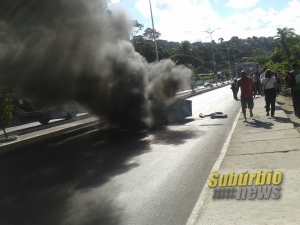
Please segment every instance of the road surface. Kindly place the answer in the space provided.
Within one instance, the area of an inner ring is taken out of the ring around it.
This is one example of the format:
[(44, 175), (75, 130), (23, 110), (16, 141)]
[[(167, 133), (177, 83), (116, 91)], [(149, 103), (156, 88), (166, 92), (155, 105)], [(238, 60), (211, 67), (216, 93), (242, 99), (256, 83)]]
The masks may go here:
[[(229, 86), (221, 88), (190, 98), (193, 103), (193, 116), (180, 123), (140, 132), (114, 129), (113, 128), (90, 132), (34, 149), (22, 149), (23, 152), (0, 159), (0, 224), (13, 225), (21, 224), (40, 225), (48, 224), (93, 225), (103, 224), (154, 225), (161, 224), (168, 225), (185, 224), (189, 217), (211, 170), (221, 150), (240, 107), (240, 102), (234, 101)], [(228, 118), (222, 119), (199, 118), (199, 113), (208, 114), (215, 111), (221, 111), (228, 114)]]

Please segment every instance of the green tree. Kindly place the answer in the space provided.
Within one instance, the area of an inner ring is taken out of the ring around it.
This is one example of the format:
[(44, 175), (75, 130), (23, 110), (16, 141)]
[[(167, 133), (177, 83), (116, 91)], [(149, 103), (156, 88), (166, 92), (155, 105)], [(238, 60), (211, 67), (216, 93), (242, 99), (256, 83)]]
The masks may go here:
[(237, 36), (233, 36), (230, 40), (232, 44), (240, 44), (240, 40)]
[(203, 65), (202, 59), (199, 56), (197, 48), (191, 45), (189, 41), (185, 41), (181, 42), (180, 46), (174, 53), (170, 58), (177, 64), (181, 64), (187, 66), (189, 65), (195, 68), (196, 68), (199, 66)]
[(196, 69), (196, 73), (199, 74), (204, 73), (208, 73), (212, 70), (208, 69), (202, 65), (202, 66), (197, 67)]
[(131, 40), (134, 46), (135, 46), (136, 41), (135, 38), (138, 33), (143, 29), (144, 25), (139, 23), (137, 20), (135, 20), (133, 21), (132, 22), (131, 36)]
[(257, 56), (253, 58), (249, 59), (249, 62), (255, 62), (262, 66), (266, 63), (270, 61), (270, 57), (269, 56), (259, 55), (261, 56)]
[(8, 138), (8, 136), (5, 130), (5, 126), (8, 124), (9, 124), (13, 117), (12, 115), (13, 109), (13, 103), (12, 105), (13, 100), (10, 94), (7, 93), (5, 86), (0, 84), (0, 125), (4, 132), (6, 138)]
[(226, 69), (224, 72), (223, 70), (223, 74), (227, 79), (230, 78), (230, 74)]
[(284, 74), (288, 71), (292, 70), (291, 69), (291, 64), (287, 61), (286, 61), (279, 63), (275, 63), (271, 61), (270, 61), (266, 63), (265, 62), (264, 67), (268, 67), (267, 68), (274, 71), (277, 70)]
[(189, 41), (184, 41), (180, 43), (182, 44), (181, 45), (180, 48), (182, 53), (185, 54), (189, 54), (191, 50), (191, 46)]
[(139, 53), (150, 63), (150, 62), (154, 62), (156, 60), (156, 56), (155, 49), (153, 45), (153, 43), (150, 43), (146, 41), (142, 38), (136, 40), (135, 46), (135, 50)]
[(291, 54), (290, 58), (290, 62), (300, 61), (300, 36), (298, 35), (294, 35), (296, 36), (289, 36), (286, 41), (287, 45), (288, 47), (289, 45), (289, 49)]
[(223, 57), (222, 53), (218, 52), (214, 54), (215, 61), (218, 63), (221, 63)]
[(157, 31), (156, 30), (155, 28), (153, 33), (153, 29), (150, 28), (146, 28), (143, 34), (144, 38), (147, 40), (154, 40), (154, 38), (153, 34), (155, 33), (156, 40), (157, 39), (161, 36), (161, 33)]
[(294, 28), (289, 28), (286, 27), (282, 28), (277, 28), (277, 35), (274, 36), (274, 39), (278, 39), (279, 41), (282, 52), (280, 53), (282, 54), (286, 57), (290, 57), (290, 51), (287, 44), (287, 39), (290, 35), (291, 36), (295, 35)]
[(289, 36), (291, 36), (295, 35), (294, 28), (289, 28), (286, 27), (282, 28), (277, 28), (277, 35), (274, 36), (274, 39), (279, 39), (282, 46), (286, 45), (286, 41)]

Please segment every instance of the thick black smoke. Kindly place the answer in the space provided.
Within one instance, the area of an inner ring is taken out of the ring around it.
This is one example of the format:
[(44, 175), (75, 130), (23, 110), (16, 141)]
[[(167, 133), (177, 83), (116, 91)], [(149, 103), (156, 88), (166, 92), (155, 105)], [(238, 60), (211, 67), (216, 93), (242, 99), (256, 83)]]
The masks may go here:
[(150, 124), (158, 117), (162, 115), (169, 101), (174, 97), (176, 92), (186, 86), (191, 71), (183, 67), (176, 67), (172, 61), (168, 60), (149, 65), (134, 49), (131, 43), (127, 41), (131, 25), (130, 21), (122, 11), (109, 13), (106, 8), (106, 1), (102, 0), (0, 0), (0, 30), (1, 42), (6, 44), (0, 44), (0, 73), (19, 96), (35, 101), (57, 105), (73, 100), (86, 107), (98, 115), (125, 126), (134, 126), (144, 124)]

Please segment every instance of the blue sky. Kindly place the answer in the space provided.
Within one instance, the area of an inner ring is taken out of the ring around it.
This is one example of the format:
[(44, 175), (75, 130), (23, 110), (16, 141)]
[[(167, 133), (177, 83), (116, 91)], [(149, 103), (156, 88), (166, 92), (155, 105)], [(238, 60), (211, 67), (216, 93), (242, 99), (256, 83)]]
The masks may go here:
[[(199, 41), (207, 42), (210, 41), (210, 35), (202, 31), (210, 31), (215, 30), (211, 37), (217, 42), (220, 37), (227, 41), (233, 36), (237, 36), (240, 38), (245, 38), (255, 36), (260, 37), (262, 36), (267, 37), (276, 35), (276, 29), (285, 27), (294, 28), (297, 34), (300, 34), (300, 0), (151, 0), (153, 14), (154, 16), (155, 29), (162, 33), (161, 39), (172, 41), (182, 41), (187, 40), (192, 42)], [(111, 0), (110, 8), (113, 10), (120, 7), (127, 12), (129, 18), (136, 20), (148, 27), (152, 27), (149, 6), (149, 0)]]

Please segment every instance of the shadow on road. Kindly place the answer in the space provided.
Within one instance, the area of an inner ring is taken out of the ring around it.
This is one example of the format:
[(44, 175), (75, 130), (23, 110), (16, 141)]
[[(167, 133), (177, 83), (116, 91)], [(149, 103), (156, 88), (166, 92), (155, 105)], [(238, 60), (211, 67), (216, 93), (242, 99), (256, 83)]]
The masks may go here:
[[(164, 127), (153, 129), (154, 130), (137, 132), (125, 130), (109, 129), (89, 132), (59, 142), (29, 150), (24, 147), (19, 154), (12, 155), (8, 157), (0, 159), (0, 224), (14, 225), (69, 224), (75, 225), (78, 224), (119, 224), (119, 218), (118, 209), (112, 204), (110, 199), (97, 199), (104, 203), (101, 205), (77, 206), (80, 208), (84, 208), (84, 212), (69, 212), (68, 203), (69, 199), (76, 193), (80, 193), (88, 191), (103, 185), (115, 176), (120, 174), (125, 173), (133, 168), (138, 167), (139, 163), (128, 163), (131, 158), (151, 151), (150, 145), (152, 141), (159, 143), (174, 144), (176, 145), (184, 143), (187, 139), (193, 138), (200, 133), (170, 130)], [(68, 222), (70, 218), (83, 214), (86, 213), (84, 217), (85, 221), (74, 221)], [(146, 140), (149, 135), (154, 136), (154, 140)]]
[[(193, 130), (193, 129), (182, 126), (176, 127), (175, 125), (174, 127), (170, 126), (171, 127), (162, 127), (154, 129), (150, 132), (154, 137), (152, 141), (150, 142), (157, 144), (164, 144), (168, 145), (170, 144), (175, 145), (179, 145), (183, 144), (187, 141), (194, 138), (199, 138), (200, 136), (205, 134), (205, 132), (197, 130)], [(182, 130), (180, 128), (183, 127)]]
[(250, 126), (255, 128), (258, 127), (256, 128), (272, 129), (272, 128), (274, 125), (274, 123), (268, 122), (263, 122), (259, 120), (254, 119), (251, 121), (255, 121), (253, 122), (247, 121), (247, 122), (246, 126)]
[(274, 119), (279, 122), (282, 123), (291, 123), (290, 119), (288, 118), (282, 117), (278, 117), (275, 115)]

